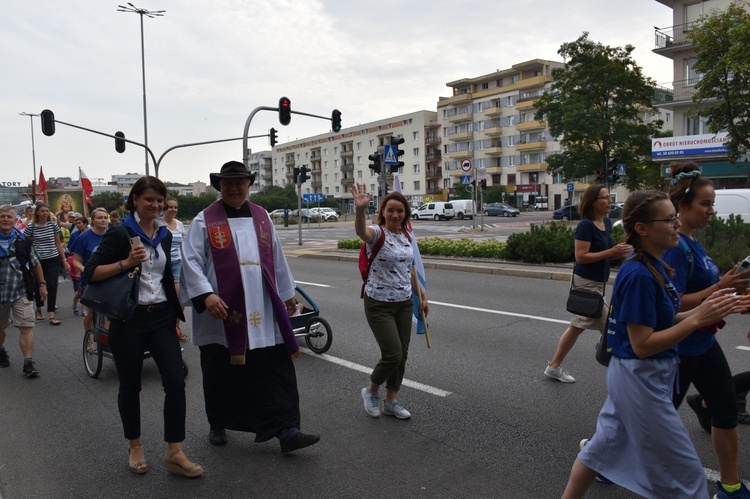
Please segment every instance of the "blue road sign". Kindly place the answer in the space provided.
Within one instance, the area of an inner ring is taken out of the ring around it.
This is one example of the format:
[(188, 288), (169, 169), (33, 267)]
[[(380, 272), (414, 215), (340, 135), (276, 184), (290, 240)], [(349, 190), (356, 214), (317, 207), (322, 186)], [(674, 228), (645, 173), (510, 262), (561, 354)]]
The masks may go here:
[(461, 181), (463, 185), (470, 185), (471, 183), (470, 175), (462, 175), (461, 177)]
[(385, 165), (395, 165), (398, 163), (397, 150), (396, 146), (389, 145), (385, 145), (384, 150), (383, 161)]
[(626, 175), (626, 166), (624, 163), (620, 163), (619, 165), (618, 163), (618, 176), (623, 177), (627, 176)]
[(574, 192), (574, 183), (567, 183), (567, 192)]
[(313, 202), (322, 202), (323, 200), (323, 194), (321, 193), (307, 193), (302, 195), (303, 197), (303, 201), (308, 203)]

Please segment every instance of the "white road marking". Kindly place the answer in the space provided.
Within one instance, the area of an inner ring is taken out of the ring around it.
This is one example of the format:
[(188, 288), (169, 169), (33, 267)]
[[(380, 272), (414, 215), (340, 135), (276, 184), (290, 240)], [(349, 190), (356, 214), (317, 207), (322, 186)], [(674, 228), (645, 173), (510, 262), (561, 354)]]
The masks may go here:
[(299, 281), (294, 281), (297, 283), (295, 284), (300, 284), (309, 286), (313, 286), (326, 288), (330, 288), (333, 286), (328, 285), (315, 283)]
[(509, 312), (504, 311), (481, 308), (442, 302), (430, 301), (430, 305), (437, 305), (473, 311), (516, 317), (562, 324), (569, 324), (570, 320), (561, 320), (532, 315)]
[[(300, 350), (304, 353), (312, 357), (321, 359), (347, 368), (367, 374), (372, 373), (372, 367), (368, 367), (361, 365), (342, 359), (326, 354), (317, 354), (306, 348), (301, 347)], [(405, 378), (402, 383), (405, 386), (430, 394), (442, 397), (446, 397), (452, 394), (451, 392), (414, 381)]]
[(741, 350), (743, 350), (750, 351), (750, 347), (746, 346), (736, 346), (736, 349)]

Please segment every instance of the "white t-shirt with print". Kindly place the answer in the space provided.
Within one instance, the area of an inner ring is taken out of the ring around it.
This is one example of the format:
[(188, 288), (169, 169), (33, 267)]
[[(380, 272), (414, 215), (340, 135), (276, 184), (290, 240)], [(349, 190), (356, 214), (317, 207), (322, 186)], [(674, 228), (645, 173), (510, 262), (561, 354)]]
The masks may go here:
[(372, 226), (375, 231), (375, 238), (365, 247), (369, 256), (382, 231), (385, 231), (385, 241), (372, 264), (370, 274), (365, 289), (366, 295), (375, 300), (387, 302), (398, 302), (407, 300), (412, 295), (411, 282), (411, 269), (413, 261), (413, 249), (410, 241), (403, 232), (397, 235), (377, 225)]

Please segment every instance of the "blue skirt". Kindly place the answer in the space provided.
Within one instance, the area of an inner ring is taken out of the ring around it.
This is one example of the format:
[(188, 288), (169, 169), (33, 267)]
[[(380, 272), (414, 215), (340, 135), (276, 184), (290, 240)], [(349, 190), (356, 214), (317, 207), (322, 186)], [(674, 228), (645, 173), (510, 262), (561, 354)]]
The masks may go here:
[(578, 456), (582, 463), (619, 485), (645, 497), (672, 497), (705, 499), (708, 495), (706, 475), (700, 460), (680, 417), (672, 402), (672, 395), (679, 362), (678, 357), (651, 359), (625, 359), (612, 356), (606, 379), (609, 394), (599, 415), (595, 434)]

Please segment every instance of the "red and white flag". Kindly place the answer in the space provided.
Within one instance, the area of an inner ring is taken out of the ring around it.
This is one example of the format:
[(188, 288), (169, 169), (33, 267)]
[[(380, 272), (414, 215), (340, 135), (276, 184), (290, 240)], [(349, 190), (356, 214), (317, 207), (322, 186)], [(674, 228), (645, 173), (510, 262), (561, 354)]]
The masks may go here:
[(80, 187), (81, 186), (85, 193), (85, 201), (88, 205), (92, 205), (92, 201), (90, 197), (93, 192), (93, 187), (91, 182), (79, 166)]

